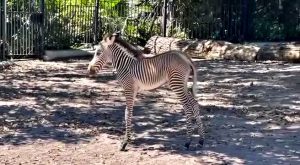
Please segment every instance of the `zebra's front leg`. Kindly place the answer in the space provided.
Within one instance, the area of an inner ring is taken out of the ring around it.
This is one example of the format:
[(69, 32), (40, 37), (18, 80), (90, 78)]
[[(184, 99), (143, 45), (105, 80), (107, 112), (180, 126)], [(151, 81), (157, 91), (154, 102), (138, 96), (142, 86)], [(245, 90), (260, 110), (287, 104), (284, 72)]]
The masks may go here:
[(136, 95), (136, 91), (132, 88), (133, 89), (129, 89), (125, 90), (126, 103), (125, 116), (125, 122), (126, 126), (125, 134), (124, 138), (121, 144), (120, 151), (125, 151), (127, 144), (131, 142), (132, 134), (132, 120), (133, 112), (134, 100)]

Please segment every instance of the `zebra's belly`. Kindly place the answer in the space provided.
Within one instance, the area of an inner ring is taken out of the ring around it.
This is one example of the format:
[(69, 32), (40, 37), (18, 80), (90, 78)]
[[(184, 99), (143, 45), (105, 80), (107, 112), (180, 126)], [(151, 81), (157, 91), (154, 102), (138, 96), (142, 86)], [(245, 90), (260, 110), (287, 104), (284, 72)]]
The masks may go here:
[(168, 81), (167, 78), (164, 78), (155, 82), (144, 82), (137, 80), (134, 82), (137, 83), (138, 87), (139, 87), (139, 91), (142, 91), (155, 89), (163, 85)]

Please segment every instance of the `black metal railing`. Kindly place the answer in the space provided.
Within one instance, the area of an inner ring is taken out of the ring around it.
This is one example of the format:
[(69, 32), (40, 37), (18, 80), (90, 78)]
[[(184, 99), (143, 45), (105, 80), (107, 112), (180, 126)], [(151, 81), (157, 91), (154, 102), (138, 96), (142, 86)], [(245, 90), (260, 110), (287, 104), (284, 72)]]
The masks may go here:
[[(102, 36), (106, 33), (118, 30), (131, 42), (135, 44), (144, 45), (149, 38), (154, 35), (170, 36), (182, 38), (227, 40), (233, 42), (262, 41), (300, 41), (300, 0), (253, 0), (138, 0), (66, 0), (0, 0), (0, 18), (1, 22), (0, 27), (0, 40), (5, 42), (9, 45), (8, 54), (13, 55), (42, 55), (45, 49), (58, 49), (81, 48), (95, 44), (100, 41)], [(5, 9), (4, 4), (9, 1)], [(1, 43), (0, 48), (5, 47)], [(1, 57), (4, 54), (2, 50)]]
[(38, 23), (35, 19), (39, 14), (41, 18), (42, 16), (40, 9), (40, 0), (32, 1), (32, 2), (27, 0), (21, 1), (9, 1), (10, 3), (6, 0), (1, 0), (0, 11), (0, 17), (1, 23), (0, 30), (1, 32), (0, 39), (2, 43), (0, 47), (1, 47), (1, 51), (0, 51), (2, 59), (7, 58), (8, 55), (21, 56), (26, 56), (31, 55), (33, 56), (42, 54), (43, 50), (42, 51), (43, 46), (41, 44), (43, 43), (41, 27), (43, 20), (40, 20)]
[(45, 27), (46, 31), (45, 36), (46, 49), (63, 49), (71, 47), (77, 47), (84, 46), (84, 43), (91, 43), (95, 44), (100, 41), (100, 40), (104, 33), (120, 30), (129, 40), (138, 44), (145, 44), (145, 42), (151, 35), (160, 33), (160, 26), (157, 24), (158, 18), (155, 14), (160, 12), (157, 7), (158, 3), (150, 0), (147, 4), (141, 5), (135, 4), (133, 0), (126, 1), (118, 0), (97, 0), (93, 3), (85, 4), (75, 4), (70, 1), (65, 0), (58, 4), (48, 2), (46, 5), (46, 10), (45, 14), (46, 18), (45, 23)]
[(53, 6), (53, 4), (46, 4), (45, 21), (44, 25), (45, 29), (45, 49), (66, 49), (71, 47), (69, 46), (76, 46), (76, 44), (87, 43), (93, 43), (93, 24), (94, 10), (95, 6), (89, 5), (76, 5), (68, 4), (64, 3)]
[[(92, 43), (96, 44), (101, 38), (103, 34), (117, 30), (121, 30), (128, 39), (135, 44), (144, 45), (147, 40), (153, 35), (170, 36), (184, 38), (225, 40), (233, 42), (258, 41), (284, 41), (299, 40), (300, 32), (299, 15), (300, 9), (298, 1), (294, 0), (292, 8), (290, 5), (291, 1), (281, 0), (282, 4), (278, 1), (270, 0), (251, 0), (247, 1), (243, 0), (204, 0), (200, 1), (190, 0), (152, 0), (144, 1), (122, 0), (95, 0), (95, 2), (87, 4), (72, 4), (64, 3), (60, 6), (58, 5), (47, 11), (49, 14), (46, 19), (51, 19), (51, 14), (56, 16), (57, 19), (54, 27), (48, 21), (45, 25), (47, 30), (46, 41), (51, 41), (47, 43), (45, 47), (53, 49), (68, 47), (68, 45), (79, 46), (83, 43)], [(283, 21), (285, 16), (294, 17), (293, 22)], [(273, 13), (269, 12), (271, 6)], [(52, 42), (53, 39), (61, 41)], [(287, 10), (295, 12), (293, 13), (287, 12)], [(53, 47), (50, 45), (59, 45)], [(276, 21), (281, 19), (282, 21)]]

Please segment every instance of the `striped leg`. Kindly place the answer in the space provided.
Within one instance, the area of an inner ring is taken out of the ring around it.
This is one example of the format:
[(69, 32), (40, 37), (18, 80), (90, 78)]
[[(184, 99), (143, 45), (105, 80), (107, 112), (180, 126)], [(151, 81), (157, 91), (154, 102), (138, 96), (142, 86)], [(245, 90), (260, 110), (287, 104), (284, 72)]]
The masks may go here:
[(192, 119), (193, 115), (192, 108), (189, 102), (187, 86), (186, 87), (186, 83), (182, 77), (184, 77), (185, 76), (179, 73), (173, 73), (171, 75), (170, 74), (169, 85), (172, 91), (174, 91), (179, 99), (183, 106), (184, 111), (186, 116), (187, 122), (187, 139), (185, 143), (185, 146), (188, 150), (192, 140), (192, 131), (193, 133), (192, 124)]
[(137, 93), (133, 88), (128, 88), (130, 89), (125, 89), (126, 104), (125, 115), (125, 121), (126, 125), (125, 136), (121, 145), (120, 150), (121, 151), (125, 151), (125, 149), (127, 145), (131, 140), (132, 132), (132, 120), (133, 112), (134, 100), (136, 96), (136, 92)]
[(183, 103), (183, 106), (187, 122), (187, 139), (184, 146), (185, 146), (188, 150), (192, 141), (192, 137), (193, 129), (192, 124), (193, 124), (192, 120), (193, 118), (193, 114), (191, 110), (192, 110), (191, 106), (188, 105), (188, 103)]
[(198, 103), (189, 91), (189, 96), (190, 104), (192, 105), (193, 109), (194, 119), (195, 117), (197, 125), (199, 137), (199, 143), (201, 147), (203, 146), (204, 142), (204, 132), (203, 123), (201, 119), (200, 110), (199, 104)]

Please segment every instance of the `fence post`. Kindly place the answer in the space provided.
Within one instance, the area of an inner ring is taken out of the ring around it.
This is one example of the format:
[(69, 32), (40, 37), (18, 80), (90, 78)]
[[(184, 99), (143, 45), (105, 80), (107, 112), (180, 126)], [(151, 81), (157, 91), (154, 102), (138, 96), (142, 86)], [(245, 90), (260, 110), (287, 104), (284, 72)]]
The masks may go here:
[[(4, 51), (2, 52), (0, 52), (1, 57), (2, 55), (1, 59), (5, 59), (6, 58), (5, 55), (6, 51), (9, 51), (5, 49), (8, 49), (7, 44), (8, 43), (7, 40), (7, 26), (6, 22), (7, 14), (7, 0), (1, 0), (2, 4), (1, 2), (3, 13), (4, 14), (0, 14), (1, 15), (1, 19), (0, 22), (1, 20), (2, 37), (1, 35), (2, 41), (3, 46), (2, 44), (2, 46), (3, 50), (0, 49), (0, 51)], [(1, 10), (0, 12), (2, 12)]]
[(39, 55), (44, 55), (44, 49), (45, 45), (44, 44), (45, 36), (44, 32), (45, 33), (44, 25), (45, 15), (45, 0), (40, 0), (40, 10), (41, 18), (41, 22), (39, 22), (39, 40), (37, 41), (40, 41), (39, 46)]
[(248, 21), (249, 17), (248, 19), (249, 15), (248, 13), (249, 11), (249, 2), (248, 0), (246, 1), (242, 1), (242, 20), (241, 18), (242, 22), (242, 33), (241, 31), (242, 35), (241, 42), (243, 42), (247, 40), (248, 38), (247, 32), (248, 30), (247, 31), (248, 27)]
[(3, 14), (1, 18), (1, 24), (2, 28), (1, 26), (2, 32), (2, 40), (5, 40), (6, 42), (7, 32), (6, 22), (7, 12), (7, 7), (6, 3), (7, 3), (6, 1), (8, 0), (1, 0), (1, 3), (2, 7), (1, 7), (3, 11)]
[(220, 0), (221, 10), (221, 16), (220, 14), (221, 19), (221, 23), (220, 34), (219, 39), (224, 40), (225, 36), (225, 28), (226, 30), (225, 23), (225, 16), (226, 18), (225, 13), (225, 4), (223, 3), (226, 3), (222, 0)]
[(98, 34), (99, 36), (99, 7), (100, 3), (98, 2), (101, 0), (95, 0), (96, 2), (96, 4), (94, 14), (94, 19), (93, 34), (93, 44), (96, 45), (97, 43), (98, 38), (99, 40)]
[(162, 19), (162, 25), (163, 23), (162, 29), (162, 33), (163, 37), (166, 37), (167, 21), (167, 6), (168, 0), (164, 0), (163, 6)]
[(246, 16), (245, 17), (247, 18), (245, 22), (245, 27), (244, 40), (247, 41), (251, 41), (255, 39), (254, 32), (253, 16), (255, 8), (255, 0), (250, 0), (245, 2), (248, 2), (245, 5), (246, 8), (245, 9)]

